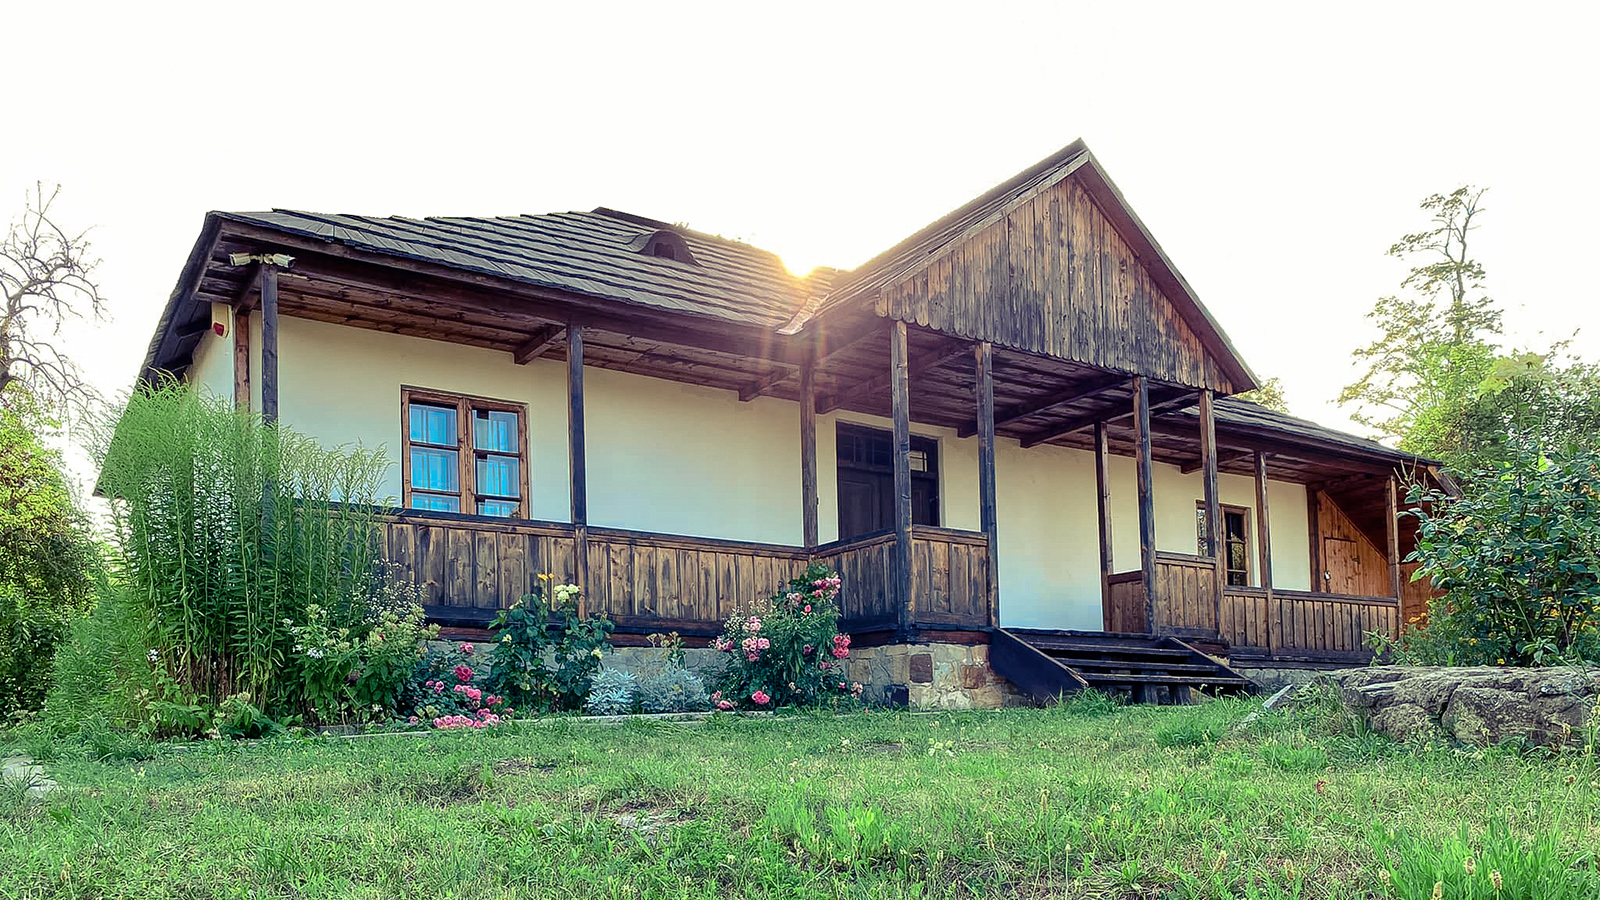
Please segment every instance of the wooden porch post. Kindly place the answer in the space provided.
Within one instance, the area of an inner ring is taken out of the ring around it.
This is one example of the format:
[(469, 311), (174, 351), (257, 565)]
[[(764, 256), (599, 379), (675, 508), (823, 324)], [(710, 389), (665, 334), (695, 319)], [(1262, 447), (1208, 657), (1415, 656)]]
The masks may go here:
[(1222, 595), (1227, 573), (1225, 556), (1227, 545), (1226, 537), (1222, 532), (1223, 525), (1221, 512), (1214, 409), (1214, 392), (1208, 389), (1201, 392), (1199, 399), (1200, 434), (1207, 541), (1207, 549), (1212, 558), (1214, 566), (1214, 582), (1213, 599), (1215, 611), (1215, 623), (1220, 635)]
[(234, 400), (236, 410), (247, 411), (251, 407), (250, 374), (250, 316), (247, 309), (239, 309), (234, 313), (233, 334)]
[[(1266, 596), (1269, 617), (1274, 609), (1269, 509), (1267, 483), (1267, 455), (1258, 449), (1254, 454), (1256, 490), (1256, 507), (1259, 565), (1261, 576), (1261, 584)], [(1268, 621), (1266, 631), (1269, 654), (1273, 647), (1274, 622)], [(1276, 626), (1281, 629), (1283, 624), (1280, 620)]]
[(262, 267), (261, 297), (263, 330), (262, 345), (262, 415), (266, 424), (275, 424), (279, 417), (278, 374), (279, 303), (277, 266), (266, 262)]
[(586, 465), (583, 366), (583, 327), (573, 324), (567, 328), (569, 416), (568, 421), (571, 519), (574, 529), (575, 577), (580, 591), (580, 615), (586, 615), (589, 601)]
[(977, 420), (979, 432), (979, 470), (980, 520), (987, 544), (987, 601), (989, 609), (989, 624), (992, 628), (998, 624), (998, 542), (993, 373), (992, 343), (981, 342), (975, 348), (976, 366)]
[(808, 359), (801, 371), (800, 421), (801, 439), (803, 545), (807, 551), (813, 550), (819, 542), (818, 525), (819, 503), (817, 473), (816, 413), (814, 378), (814, 359)]
[(911, 496), (907, 327), (903, 321), (895, 321), (890, 334), (891, 340), (890, 366), (894, 448), (893, 475), (895, 522), (895, 539), (892, 556), (892, 581), (894, 598), (900, 617), (900, 630), (902, 637), (909, 637), (914, 623), (914, 607), (912, 560), (912, 515)]
[(1396, 479), (1391, 475), (1386, 481), (1387, 552), (1389, 565), (1392, 594), (1397, 601), (1402, 600), (1402, 585), (1400, 565), (1397, 491), (1398, 487)]
[(1096, 422), (1094, 426), (1094, 437), (1096, 460), (1097, 505), (1100, 566), (1103, 616), (1107, 630), (1111, 630), (1109, 577), (1113, 572), (1113, 555), (1111, 509), (1108, 463), (1109, 450), (1107, 430), (1104, 422)]
[(1309, 551), (1311, 566), (1311, 579), (1310, 590), (1314, 592), (1324, 592), (1326, 588), (1324, 563), (1322, 558), (1323, 544), (1320, 517), (1320, 486), (1307, 484), (1308, 527), (1310, 544)]
[(1147, 633), (1155, 633), (1156, 539), (1153, 499), (1152, 451), (1148, 387), (1145, 376), (1140, 375), (1133, 378), (1134, 407), (1137, 434), (1136, 447), (1136, 465), (1138, 489), (1139, 527), (1142, 577), (1144, 585), (1144, 600)]

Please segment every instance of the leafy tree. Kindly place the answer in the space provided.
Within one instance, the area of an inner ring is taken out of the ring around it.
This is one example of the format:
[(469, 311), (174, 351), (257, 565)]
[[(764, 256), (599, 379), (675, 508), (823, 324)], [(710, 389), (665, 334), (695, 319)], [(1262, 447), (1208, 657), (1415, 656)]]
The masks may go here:
[(1560, 342), (1542, 353), (1500, 349), (1501, 311), (1485, 290), (1485, 270), (1470, 254), (1469, 239), (1482, 213), (1483, 189), (1461, 187), (1447, 195), (1433, 194), (1420, 204), (1431, 216), (1428, 229), (1405, 236), (1388, 250), (1389, 255), (1416, 262), (1400, 286), (1407, 294), (1381, 298), (1367, 316), (1379, 327), (1378, 338), (1354, 354), (1366, 366), (1360, 378), (1340, 392), (1339, 403), (1355, 406), (1354, 419), (1410, 451), (1439, 460), (1463, 475), (1495, 471), (1514, 455), (1513, 444), (1525, 439), (1546, 450), (1596, 446), (1600, 432), (1600, 370), (1565, 356), (1567, 345)]
[(60, 456), (40, 442), (38, 430), (51, 424), (38, 415), (20, 392), (9, 407), (0, 407), (0, 717), (20, 709), (38, 709), (48, 688), (52, 657), (72, 620), (86, 612), (93, 603), (93, 571), (98, 560), (97, 550), (60, 469)]
[(1281, 378), (1272, 377), (1267, 379), (1256, 389), (1235, 395), (1236, 399), (1248, 401), (1277, 412), (1287, 414), (1289, 411)]
[(1600, 661), (1600, 493), (1600, 454), (1586, 450), (1558, 456), (1545, 454), (1533, 441), (1519, 440), (1494, 472), (1482, 474), (1464, 496), (1456, 498), (1415, 488), (1410, 499), (1420, 502), (1418, 548), (1409, 558), (1443, 595), (1433, 601), (1426, 628), (1405, 633), (1400, 640), (1401, 657), (1406, 661), (1437, 664), (1549, 665), (1581, 656)]
[(93, 397), (78, 368), (60, 346), (63, 324), (74, 319), (103, 320), (107, 311), (92, 276), (97, 265), (84, 232), (73, 234), (61, 228), (52, 217), (51, 208), (59, 195), (59, 186), (47, 195), (42, 184), (27, 198), (24, 213), (0, 242), (0, 404), (7, 403), (19, 387), (27, 390), (33, 398), (46, 402), (85, 404)]

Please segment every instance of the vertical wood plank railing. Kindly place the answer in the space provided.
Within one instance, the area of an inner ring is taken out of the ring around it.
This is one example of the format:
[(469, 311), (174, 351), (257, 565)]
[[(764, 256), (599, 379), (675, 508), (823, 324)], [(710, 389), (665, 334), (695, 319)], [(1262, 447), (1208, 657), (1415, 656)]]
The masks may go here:
[(1261, 588), (1225, 588), (1221, 627), (1222, 636), (1236, 651), (1256, 652), (1282, 658), (1346, 658), (1360, 661), (1372, 656), (1365, 637), (1371, 631), (1394, 637), (1400, 625), (1400, 604), (1392, 598), (1363, 597), (1326, 593), (1274, 590), (1270, 594)]
[[(893, 532), (819, 546), (813, 552), (801, 547), (678, 536), (590, 526), (587, 530), (588, 614), (607, 614), (626, 633), (676, 630), (685, 635), (716, 635), (735, 608), (772, 595), (815, 560), (839, 571), (845, 584), (840, 600), (843, 626), (848, 632), (899, 629), (905, 612), (895, 603), (892, 578)], [(575, 530), (572, 524), (457, 516), (407, 511), (385, 515), (381, 528), (382, 549), (401, 577), (422, 586), (424, 604), (433, 617), (483, 621), (535, 590), (541, 572), (574, 583), (580, 571)], [(989, 626), (993, 601), (988, 569), (987, 538), (981, 533), (917, 526), (912, 531), (910, 578), (914, 600), (913, 625), (920, 629), (978, 630)]]

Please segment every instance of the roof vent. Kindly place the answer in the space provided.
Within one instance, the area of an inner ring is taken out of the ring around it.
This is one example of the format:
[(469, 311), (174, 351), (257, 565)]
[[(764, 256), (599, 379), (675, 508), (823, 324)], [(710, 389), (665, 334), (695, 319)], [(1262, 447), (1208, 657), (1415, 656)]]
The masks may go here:
[(664, 229), (642, 235), (632, 243), (642, 255), (694, 265), (698, 265), (685, 239), (674, 231)]

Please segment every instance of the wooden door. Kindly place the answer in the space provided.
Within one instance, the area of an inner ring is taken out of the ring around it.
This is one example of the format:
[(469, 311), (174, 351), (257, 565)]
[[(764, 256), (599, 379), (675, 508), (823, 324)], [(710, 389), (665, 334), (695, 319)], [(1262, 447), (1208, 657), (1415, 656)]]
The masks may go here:
[(1356, 541), (1349, 539), (1325, 536), (1323, 546), (1323, 558), (1326, 575), (1323, 588), (1327, 592), (1353, 595), (1360, 594), (1363, 586), (1361, 560)]

